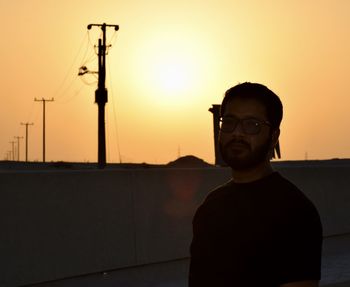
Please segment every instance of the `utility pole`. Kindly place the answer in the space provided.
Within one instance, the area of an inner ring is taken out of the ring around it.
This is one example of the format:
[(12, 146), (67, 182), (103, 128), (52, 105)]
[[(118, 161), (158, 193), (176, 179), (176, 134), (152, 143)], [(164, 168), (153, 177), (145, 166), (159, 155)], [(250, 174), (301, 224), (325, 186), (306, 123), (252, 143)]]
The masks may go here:
[(24, 137), (16, 136), (13, 138), (17, 139), (17, 161), (21, 160), (20, 159), (20, 139), (24, 139), (22, 138)]
[(114, 27), (115, 31), (119, 31), (119, 25), (101, 24), (89, 24), (87, 27), (88, 31), (94, 26), (100, 27), (102, 31), (102, 40), (101, 37), (98, 41), (98, 87), (95, 93), (95, 102), (98, 106), (98, 164), (99, 168), (104, 168), (106, 164), (106, 151), (105, 128), (105, 105), (108, 101), (108, 94), (107, 90), (105, 86), (106, 70), (106, 27)]
[(219, 144), (218, 140), (219, 136), (220, 116), (220, 111), (221, 105), (215, 104), (214, 103), (210, 109), (209, 107), (209, 111), (213, 114), (213, 119), (214, 139), (214, 143), (215, 161), (215, 165), (220, 166), (224, 166), (226, 165), (222, 158), (219, 148)]
[(14, 148), (15, 141), (11, 141), (8, 143), (12, 144), (12, 158), (13, 162), (15, 160), (14, 156), (15, 158), (15, 146)]
[(26, 129), (26, 148), (25, 150), (26, 152), (25, 155), (26, 153), (25, 157), (25, 161), (28, 162), (28, 126), (33, 125), (33, 123), (29, 123), (27, 122), (25, 123), (20, 123), (21, 125), (25, 125)]
[(43, 161), (45, 164), (45, 103), (48, 102), (53, 102), (54, 100), (54, 98), (49, 99), (45, 99), (43, 98), (39, 100), (35, 98), (34, 101), (41, 102), (43, 103)]

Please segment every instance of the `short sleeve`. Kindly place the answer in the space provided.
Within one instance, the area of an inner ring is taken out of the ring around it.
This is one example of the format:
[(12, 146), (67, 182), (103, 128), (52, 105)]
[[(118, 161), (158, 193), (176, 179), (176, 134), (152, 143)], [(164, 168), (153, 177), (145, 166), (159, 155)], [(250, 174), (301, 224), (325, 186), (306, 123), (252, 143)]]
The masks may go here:
[(280, 238), (279, 237), (278, 248), (277, 264), (279, 271), (279, 284), (301, 281), (308, 280), (321, 280), (321, 264), (322, 242), (322, 227), (319, 215), (314, 205), (310, 202), (307, 201), (294, 207), (293, 211), (289, 213), (289, 217), (285, 219)]

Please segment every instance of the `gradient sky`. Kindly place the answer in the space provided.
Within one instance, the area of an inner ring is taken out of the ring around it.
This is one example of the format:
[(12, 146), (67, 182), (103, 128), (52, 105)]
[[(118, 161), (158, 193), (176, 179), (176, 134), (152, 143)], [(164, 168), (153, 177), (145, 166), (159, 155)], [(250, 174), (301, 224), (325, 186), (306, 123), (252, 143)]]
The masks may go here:
[[(212, 116), (208, 110), (212, 104), (219, 104), (226, 89), (240, 82), (259, 82), (266, 85), (282, 98), (285, 114), (281, 128), (282, 160), (345, 158), (350, 156), (349, 114), (350, 102), (350, 1), (344, 0), (292, 1), (236, 0), (104, 0), (100, 1), (62, 0), (0, 0), (1, 63), (0, 158), (5, 159), (15, 136), (25, 136), (25, 129), (20, 122), (34, 122), (29, 129), (29, 160), (42, 160), (42, 104), (33, 100), (54, 97), (55, 101), (46, 104), (46, 161), (97, 161), (97, 106), (94, 102), (94, 94), (97, 84), (94, 75), (77, 76), (79, 67), (85, 65), (92, 71), (97, 70), (97, 57), (93, 50), (101, 31), (97, 28), (87, 31), (88, 23), (118, 24), (120, 29), (116, 34), (112, 28), (107, 30), (108, 42), (112, 44), (107, 57), (107, 87), (110, 95), (106, 108), (107, 162), (133, 162), (166, 163), (184, 155), (192, 154), (213, 164), (214, 158)], [(24, 159), (24, 139), (22, 139), (20, 157)]]

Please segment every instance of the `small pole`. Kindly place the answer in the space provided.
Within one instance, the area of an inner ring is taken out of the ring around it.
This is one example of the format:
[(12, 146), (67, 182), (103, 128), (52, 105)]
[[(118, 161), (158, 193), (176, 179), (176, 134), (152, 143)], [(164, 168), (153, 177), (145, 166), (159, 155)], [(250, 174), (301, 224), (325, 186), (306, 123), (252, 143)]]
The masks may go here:
[(13, 138), (17, 139), (17, 161), (20, 161), (20, 139), (24, 139), (22, 138), (24, 137), (16, 136)]
[(53, 102), (55, 98), (47, 99), (42, 98), (41, 100), (37, 100), (35, 97), (34, 101), (41, 102), (43, 102), (43, 161), (45, 164), (45, 103), (48, 102)]
[(15, 146), (14, 148), (15, 141), (11, 141), (8, 143), (12, 144), (12, 158), (13, 162), (15, 160), (14, 156), (15, 158)]
[(21, 125), (25, 125), (26, 129), (26, 139), (25, 137), (26, 142), (26, 146), (25, 151), (26, 151), (25, 156), (25, 161), (28, 162), (28, 127), (29, 125), (33, 125), (33, 123), (28, 123), (28, 122), (26, 123), (21, 123)]

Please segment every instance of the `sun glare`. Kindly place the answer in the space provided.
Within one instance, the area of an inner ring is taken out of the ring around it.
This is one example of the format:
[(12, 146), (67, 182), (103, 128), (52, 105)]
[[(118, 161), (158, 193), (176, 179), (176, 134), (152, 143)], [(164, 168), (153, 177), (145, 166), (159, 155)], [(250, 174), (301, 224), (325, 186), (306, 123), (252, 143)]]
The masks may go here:
[(199, 57), (193, 53), (194, 48), (187, 45), (176, 45), (173, 41), (167, 42), (148, 42), (143, 50), (143, 54), (139, 56), (137, 60), (134, 59), (138, 67), (137, 71), (142, 77), (142, 82), (147, 90), (142, 91), (152, 103), (173, 107), (178, 106), (188, 105), (193, 97), (201, 75), (201, 71), (198, 71), (199, 63)]
[(172, 94), (175, 93), (184, 92), (190, 88), (190, 82), (191, 84), (190, 75), (190, 68), (189, 63), (186, 65), (185, 61), (178, 56), (174, 56), (168, 55), (168, 57), (160, 58), (157, 61), (154, 66), (153, 74), (155, 85), (159, 87), (163, 92)]

